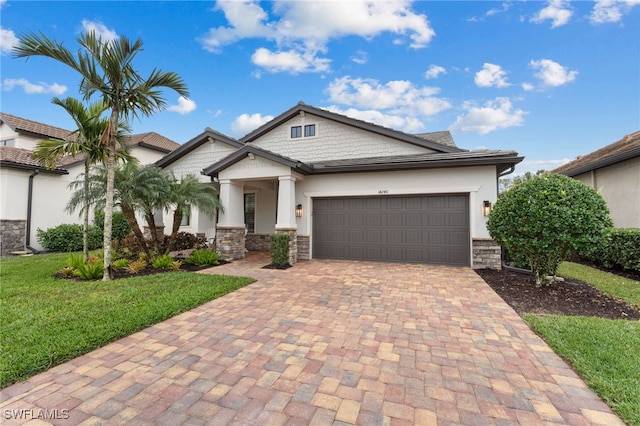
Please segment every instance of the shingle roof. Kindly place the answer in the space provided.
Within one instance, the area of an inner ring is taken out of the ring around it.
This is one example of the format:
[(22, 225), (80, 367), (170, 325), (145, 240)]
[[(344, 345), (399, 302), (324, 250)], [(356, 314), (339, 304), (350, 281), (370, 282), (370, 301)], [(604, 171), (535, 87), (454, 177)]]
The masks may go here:
[[(0, 164), (4, 167), (12, 167), (32, 169), (47, 170), (41, 163), (32, 157), (32, 151), (24, 149), (4, 146), (0, 146)], [(59, 164), (50, 172), (56, 173), (67, 174), (66, 170)]]
[(444, 145), (457, 148), (457, 146), (450, 132), (448, 131), (438, 131), (436, 132), (430, 132), (426, 133), (416, 134), (414, 136), (430, 141)]
[(64, 140), (68, 140), (71, 131), (57, 127), (26, 119), (5, 113), (0, 113), (0, 121), (5, 122), (15, 131), (19, 133), (27, 133), (36, 136), (41, 136), (44, 138), (51, 138)]
[(584, 156), (580, 156), (576, 159), (568, 163), (553, 170), (552, 172), (557, 173), (564, 174), (568, 176), (574, 176), (609, 165), (614, 164), (632, 158), (640, 156), (640, 131), (635, 132), (627, 135), (618, 141), (599, 149)]

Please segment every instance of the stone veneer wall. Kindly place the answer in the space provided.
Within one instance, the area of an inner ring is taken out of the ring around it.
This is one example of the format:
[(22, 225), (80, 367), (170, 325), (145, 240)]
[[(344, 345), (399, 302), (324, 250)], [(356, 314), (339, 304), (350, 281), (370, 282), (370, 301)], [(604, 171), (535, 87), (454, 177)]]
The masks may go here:
[(310, 260), (310, 236), (306, 235), (297, 235), (297, 258), (301, 260)]
[(501, 269), (501, 247), (495, 243), (492, 239), (474, 239), (472, 243), (473, 261), (473, 269), (480, 269), (485, 268), (494, 269)]
[(0, 255), (9, 255), (13, 252), (18, 251), (23, 251), (27, 248), (25, 247), (26, 233), (26, 220), (0, 220)]
[(216, 245), (217, 249), (221, 254), (223, 259), (228, 261), (231, 260), (241, 259), (245, 257), (245, 235), (246, 227), (222, 227), (218, 226), (216, 232)]
[(245, 246), (248, 251), (269, 251), (270, 247), (270, 234), (254, 234), (248, 233), (245, 237)]
[(289, 264), (293, 266), (297, 261), (298, 257), (297, 236), (297, 231), (294, 229), (280, 229), (276, 230), (276, 234), (289, 234), (289, 257), (288, 255)]

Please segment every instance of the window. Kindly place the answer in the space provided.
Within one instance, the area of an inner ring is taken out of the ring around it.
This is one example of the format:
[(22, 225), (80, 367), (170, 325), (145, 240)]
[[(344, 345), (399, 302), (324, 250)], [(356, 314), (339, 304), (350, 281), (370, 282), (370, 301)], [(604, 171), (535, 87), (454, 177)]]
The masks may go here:
[(291, 138), (298, 138), (302, 137), (302, 127), (300, 126), (293, 126), (291, 129)]
[(191, 213), (190, 208), (188, 211), (184, 212), (183, 213), (182, 219), (180, 225), (181, 226), (190, 226), (190, 219)]
[(304, 128), (304, 136), (306, 137), (310, 137), (315, 136), (315, 124), (310, 124), (312, 125), (305, 125)]
[(248, 194), (244, 194), (244, 212), (245, 224), (247, 228), (247, 233), (255, 233), (255, 193), (250, 193)]

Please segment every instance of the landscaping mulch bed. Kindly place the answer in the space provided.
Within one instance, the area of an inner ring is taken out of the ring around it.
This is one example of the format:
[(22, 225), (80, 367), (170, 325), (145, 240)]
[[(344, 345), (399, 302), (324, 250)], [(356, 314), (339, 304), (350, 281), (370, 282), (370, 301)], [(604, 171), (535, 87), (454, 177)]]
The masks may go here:
[(581, 281), (571, 279), (563, 282), (555, 282), (548, 286), (536, 287), (534, 276), (504, 269), (500, 270), (481, 269), (476, 271), (503, 300), (507, 303), (520, 315), (529, 313), (534, 314), (547, 314), (576, 315), (615, 319), (640, 320), (640, 310), (622, 301), (616, 299)]

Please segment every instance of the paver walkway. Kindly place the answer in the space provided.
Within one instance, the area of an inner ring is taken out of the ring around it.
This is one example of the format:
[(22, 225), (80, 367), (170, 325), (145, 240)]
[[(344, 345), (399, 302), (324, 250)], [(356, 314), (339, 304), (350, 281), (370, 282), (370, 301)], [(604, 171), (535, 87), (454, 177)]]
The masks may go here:
[(28, 424), (189, 424), (295, 425), (360, 424), (366, 425), (439, 424), (489, 425), (524, 424), (623, 424), (515, 313), (471, 269), (342, 261), (304, 261), (285, 271), (259, 269), (269, 261), (263, 254), (209, 270), (209, 272), (257, 277), (256, 283), (92, 352), (2, 391), (2, 424), (26, 423), (14, 417), (41, 417)]

